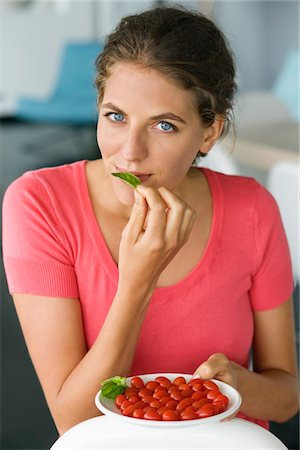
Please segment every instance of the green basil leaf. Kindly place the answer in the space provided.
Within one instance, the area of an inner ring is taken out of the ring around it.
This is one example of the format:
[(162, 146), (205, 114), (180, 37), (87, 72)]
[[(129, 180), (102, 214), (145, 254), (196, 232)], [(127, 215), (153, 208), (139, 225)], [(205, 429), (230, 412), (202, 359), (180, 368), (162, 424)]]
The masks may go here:
[(141, 182), (139, 178), (133, 174), (132, 173), (124, 172), (118, 173), (112, 173), (110, 174), (121, 179), (134, 188), (136, 188)]
[(124, 377), (116, 376), (109, 379), (105, 380), (101, 383), (101, 396), (111, 399), (115, 399), (117, 395), (122, 394), (125, 390), (127, 387), (126, 381), (126, 377)]

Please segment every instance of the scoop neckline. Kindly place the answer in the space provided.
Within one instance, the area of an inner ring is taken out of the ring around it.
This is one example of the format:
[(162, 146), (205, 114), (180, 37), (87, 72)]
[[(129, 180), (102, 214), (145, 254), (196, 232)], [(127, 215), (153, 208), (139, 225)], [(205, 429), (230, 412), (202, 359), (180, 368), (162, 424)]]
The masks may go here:
[[(204, 250), (198, 262), (190, 272), (174, 284), (155, 288), (154, 295), (165, 294), (170, 293), (191, 284), (196, 280), (203, 277), (209, 268), (211, 262), (216, 254), (223, 218), (223, 210), (222, 191), (219, 180), (216, 173), (210, 169), (202, 167), (197, 168), (203, 172), (207, 180), (212, 197), (212, 205), (213, 211), (211, 227), (208, 239)], [(95, 215), (89, 191), (86, 169), (87, 160), (83, 160), (80, 167), (81, 183), (82, 188), (81, 193), (81, 204), (84, 214), (88, 220), (86, 221), (89, 234), (93, 242), (100, 257), (104, 262), (103, 267), (106, 271), (112, 282), (117, 286), (119, 275), (118, 267), (111, 254), (106, 242), (100, 226)]]

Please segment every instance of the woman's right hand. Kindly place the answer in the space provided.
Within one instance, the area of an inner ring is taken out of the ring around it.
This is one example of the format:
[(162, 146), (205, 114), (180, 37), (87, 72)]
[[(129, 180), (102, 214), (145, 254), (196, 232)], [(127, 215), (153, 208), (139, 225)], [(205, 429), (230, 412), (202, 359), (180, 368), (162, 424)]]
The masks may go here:
[(155, 287), (160, 274), (187, 241), (196, 217), (196, 212), (179, 197), (164, 187), (156, 189), (139, 185), (135, 191), (135, 200), (129, 221), (123, 231), (119, 251), (119, 287), (136, 288), (148, 291), (152, 291)]

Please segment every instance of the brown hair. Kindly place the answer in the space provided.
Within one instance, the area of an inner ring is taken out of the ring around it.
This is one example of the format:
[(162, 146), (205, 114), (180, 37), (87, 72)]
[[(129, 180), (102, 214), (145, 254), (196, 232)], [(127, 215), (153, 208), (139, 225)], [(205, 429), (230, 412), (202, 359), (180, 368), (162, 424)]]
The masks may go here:
[(157, 7), (138, 14), (128, 16), (123, 18), (115, 30), (106, 39), (103, 52), (97, 57), (96, 64), (97, 73), (95, 83), (98, 93), (98, 102), (102, 101), (106, 81), (109, 77), (112, 68), (115, 63), (122, 62), (138, 63), (165, 74), (185, 89), (194, 93), (197, 109), (203, 122), (207, 126), (213, 123), (216, 115), (221, 116), (224, 120), (224, 128), (221, 136), (225, 136), (230, 128), (234, 98), (237, 88), (235, 81), (235, 67), (234, 60), (225, 36), (213, 22), (201, 13), (189, 11), (181, 7)]

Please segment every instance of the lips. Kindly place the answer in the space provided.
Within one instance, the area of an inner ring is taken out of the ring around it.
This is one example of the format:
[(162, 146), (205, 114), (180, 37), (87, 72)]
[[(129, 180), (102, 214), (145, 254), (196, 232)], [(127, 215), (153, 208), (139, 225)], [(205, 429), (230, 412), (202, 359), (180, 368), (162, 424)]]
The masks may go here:
[(146, 181), (150, 178), (152, 174), (148, 174), (137, 171), (132, 170), (128, 169), (126, 169), (116, 166), (116, 171), (119, 172), (127, 172), (132, 174), (138, 177), (141, 181), (141, 182), (145, 182)]

